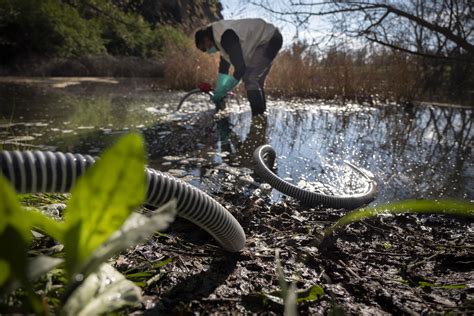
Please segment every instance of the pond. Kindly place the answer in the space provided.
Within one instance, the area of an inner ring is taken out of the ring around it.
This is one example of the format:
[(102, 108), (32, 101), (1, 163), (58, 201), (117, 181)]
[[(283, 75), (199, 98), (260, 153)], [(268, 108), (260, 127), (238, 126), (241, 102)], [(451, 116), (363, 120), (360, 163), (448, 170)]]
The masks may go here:
[[(376, 105), (333, 102), (317, 100), (288, 100), (272, 99), (268, 101), (268, 115), (263, 118), (252, 118), (245, 98), (229, 100), (226, 111), (215, 116), (206, 95), (194, 96), (178, 114), (174, 111), (185, 92), (167, 91), (157, 80), (101, 78), (0, 78), (0, 148), (10, 150), (55, 150), (97, 155), (121, 135), (132, 130), (138, 130), (143, 134), (146, 142), (149, 165), (190, 182), (209, 192), (219, 191), (219, 178), (229, 174), (237, 176), (236, 188), (244, 194), (260, 185), (254, 175), (252, 153), (258, 145), (270, 143), (277, 153), (278, 175), (296, 184), (338, 194), (363, 190), (366, 183), (347, 167), (343, 161), (348, 161), (373, 173), (379, 186), (379, 193), (375, 203), (413, 198), (445, 198), (474, 199), (474, 166), (471, 153), (473, 143), (472, 108), (428, 104), (409, 106), (386, 103)], [(279, 201), (284, 197), (276, 191), (270, 191), (272, 201)]]

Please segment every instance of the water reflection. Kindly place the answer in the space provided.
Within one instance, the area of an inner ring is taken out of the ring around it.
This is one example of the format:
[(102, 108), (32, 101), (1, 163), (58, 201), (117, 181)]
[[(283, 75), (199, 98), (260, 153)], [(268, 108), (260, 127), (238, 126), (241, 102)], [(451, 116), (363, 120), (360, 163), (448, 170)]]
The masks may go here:
[[(320, 106), (313, 106), (293, 111), (284, 111), (284, 105), (273, 107), (268, 118), (270, 122), (267, 134), (268, 141), (284, 159), (280, 159), (280, 173), (295, 178), (305, 174), (324, 180), (326, 179), (326, 167), (340, 165), (343, 160), (348, 160), (373, 172), (383, 187), (378, 201), (383, 201), (408, 198), (430, 198), (455, 197), (473, 199), (473, 178), (474, 172), (471, 155), (472, 145), (472, 111), (453, 108), (419, 107), (408, 109), (399, 106), (373, 107), (348, 106), (343, 108)], [(346, 178), (330, 175), (327, 180), (337, 181)]]
[[(281, 177), (300, 185), (316, 182), (324, 184), (320, 189), (338, 193), (348, 193), (364, 189), (364, 182), (343, 164), (345, 160), (365, 168), (375, 174), (381, 187), (377, 202), (410, 198), (440, 198), (451, 197), (474, 199), (474, 170), (472, 158), (472, 110), (449, 107), (422, 106), (412, 107), (389, 105), (375, 107), (350, 104), (344, 106), (309, 100), (299, 102), (271, 101), (268, 105), (269, 111), (266, 117), (252, 118), (245, 103), (229, 105), (230, 112), (220, 117), (213, 116), (212, 110), (182, 113), (172, 113), (184, 93), (145, 89), (141, 84), (117, 83), (96, 83), (85, 87), (80, 83), (60, 90), (22, 84), (0, 83), (0, 146), (6, 149), (27, 148), (40, 148), (96, 154), (112, 143), (119, 136), (131, 130), (137, 130), (144, 134), (150, 165), (158, 169), (171, 171), (205, 189), (211, 189), (207, 180), (218, 165), (226, 165), (250, 172), (253, 167), (252, 152), (259, 144), (270, 143), (278, 154), (278, 172)], [(276, 192), (272, 192), (274, 201), (282, 197)]]

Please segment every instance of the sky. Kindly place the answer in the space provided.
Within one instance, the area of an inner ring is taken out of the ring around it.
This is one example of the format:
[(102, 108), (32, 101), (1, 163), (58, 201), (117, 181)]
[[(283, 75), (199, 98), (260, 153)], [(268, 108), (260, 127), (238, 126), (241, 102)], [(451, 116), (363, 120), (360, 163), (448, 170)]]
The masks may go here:
[[(283, 21), (261, 7), (251, 4), (249, 0), (221, 0), (223, 7), (222, 13), (225, 19), (256, 18), (262, 18), (267, 21), (270, 22), (279, 28), (284, 38), (284, 46), (288, 46), (290, 44), (297, 38), (305, 40), (311, 43), (314, 41), (319, 42), (327, 35), (330, 33), (330, 24), (322, 18), (320, 17), (313, 16), (307, 26), (298, 30), (292, 23)], [(267, 4), (271, 4), (272, 8), (277, 10), (284, 8), (288, 2), (283, 0), (277, 1), (266, 1)], [(254, 2), (261, 2), (257, 0)]]

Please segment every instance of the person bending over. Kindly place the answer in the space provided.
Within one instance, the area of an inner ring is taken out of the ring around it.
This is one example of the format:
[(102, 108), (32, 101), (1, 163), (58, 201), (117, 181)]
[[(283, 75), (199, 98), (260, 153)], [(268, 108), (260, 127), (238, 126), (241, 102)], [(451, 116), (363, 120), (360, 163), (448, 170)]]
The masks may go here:
[[(264, 90), (264, 84), (266, 77), (270, 70), (272, 63), (282, 46), (283, 39), (281, 34), (275, 26), (260, 19), (241, 19), (237, 20), (221, 20), (210, 24), (196, 31), (195, 36), (196, 47), (202, 51), (211, 54), (220, 52), (219, 72), (212, 100), (215, 104), (218, 110), (223, 99), (227, 93), (237, 86), (240, 80), (244, 82), (253, 116), (263, 114), (266, 109), (266, 102)], [(233, 75), (229, 75), (230, 64), (234, 66)]]

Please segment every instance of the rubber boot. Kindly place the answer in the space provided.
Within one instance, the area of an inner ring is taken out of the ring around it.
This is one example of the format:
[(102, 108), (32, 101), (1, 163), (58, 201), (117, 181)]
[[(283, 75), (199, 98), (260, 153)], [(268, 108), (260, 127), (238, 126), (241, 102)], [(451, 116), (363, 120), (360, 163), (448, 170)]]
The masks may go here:
[(247, 91), (247, 95), (251, 108), (252, 112), (252, 116), (256, 116), (264, 113), (266, 109), (265, 101), (262, 94), (260, 90), (249, 90)]

